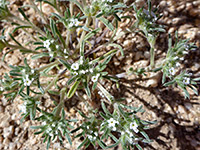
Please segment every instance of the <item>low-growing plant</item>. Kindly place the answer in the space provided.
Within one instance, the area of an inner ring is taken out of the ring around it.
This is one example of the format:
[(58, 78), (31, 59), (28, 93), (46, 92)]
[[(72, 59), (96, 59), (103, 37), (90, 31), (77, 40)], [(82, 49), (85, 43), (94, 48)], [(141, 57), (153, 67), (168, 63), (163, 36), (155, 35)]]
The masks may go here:
[[(76, 149), (85, 148), (92, 144), (96, 149), (99, 146), (103, 149), (111, 148), (121, 144), (124, 149), (130, 149), (134, 148), (141, 149), (140, 143), (149, 143), (151, 141), (145, 131), (150, 125), (155, 123), (155, 121), (148, 121), (140, 119), (137, 115), (138, 112), (145, 112), (141, 107), (132, 107), (122, 101), (117, 99), (102, 85), (104, 80), (114, 82), (117, 86), (119, 79), (114, 75), (110, 75), (106, 70), (113, 56), (119, 51), (121, 56), (125, 56), (122, 45), (115, 42), (123, 35), (135, 32), (141, 32), (148, 42), (150, 46), (150, 66), (146, 68), (139, 68), (135, 70), (131, 67), (127, 72), (129, 74), (146, 75), (146, 72), (162, 72), (162, 82), (164, 86), (177, 86), (182, 89), (186, 98), (189, 98), (187, 87), (192, 89), (198, 95), (196, 87), (199, 78), (192, 78), (191, 74), (181, 68), (180, 63), (190, 51), (196, 48), (193, 43), (189, 43), (189, 40), (179, 40), (176, 33), (176, 42), (172, 45), (172, 39), (170, 34), (168, 49), (166, 56), (159, 64), (159, 66), (155, 64), (155, 49), (156, 39), (160, 32), (165, 32), (164, 27), (156, 22), (162, 17), (152, 7), (150, 0), (147, 3), (148, 9), (136, 7), (135, 2), (127, 5), (125, 0), (92, 0), (88, 1), (68, 0), (59, 1), (53, 0), (29, 0), (29, 4), (17, 9), (23, 18), (23, 19), (12, 13), (8, 8), (9, 3), (5, 0), (0, 0), (0, 20), (10, 23), (15, 27), (9, 35), (13, 42), (7, 40), (3, 29), (0, 38), (0, 51), (6, 51), (1, 61), (5, 61), (6, 55), (18, 49), (23, 54), (31, 54), (31, 60), (24, 59), (24, 65), (10, 65), (10, 70), (9, 74), (5, 74), (0, 80), (0, 94), (4, 96), (9, 102), (20, 96), (23, 103), (20, 107), (21, 109), (22, 121), (27, 118), (42, 123), (38, 126), (32, 126), (31, 128), (37, 130), (34, 134), (41, 134), (47, 144), (47, 149), (49, 148), (51, 141), (58, 139), (62, 144), (64, 135), (70, 144), (72, 144), (71, 136), (75, 138), (83, 137), (83, 141)], [(88, 115), (80, 109), (76, 111), (83, 117), (83, 120), (74, 119), (70, 119), (65, 116), (65, 102), (72, 98), (77, 97), (88, 107)], [(43, 110), (41, 106), (41, 99), (44, 94), (53, 94), (60, 98), (54, 104), (55, 108), (52, 110)], [(41, 27), (36, 26), (29, 18), (24, 11), (25, 7), (33, 8), (41, 18)], [(32, 39), (25, 45), (17, 41), (13, 34), (19, 30), (24, 32)], [(31, 68), (29, 64), (32, 60), (47, 58), (49, 63), (38, 68)], [(136, 22), (120, 33), (116, 34), (119, 28), (119, 23), (127, 19), (133, 20)], [(49, 4), (49, 7), (53, 7), (54, 11), (50, 16), (45, 15), (41, 6), (45, 3)], [(97, 93), (101, 98), (101, 105), (98, 109), (91, 103)], [(102, 40), (104, 35), (109, 32), (112, 34), (107, 42)], [(124, 15), (129, 11), (135, 11), (135, 18)], [(105, 50), (102, 55), (96, 55), (100, 50), (108, 47), (112, 48), (109, 50)], [(50, 73), (55, 67), (59, 73)], [(107, 138), (111, 139), (112, 143), (106, 144)], [(78, 127), (73, 127), (72, 122), (76, 123)], [(46, 78), (45, 84), (40, 80)], [(63, 86), (58, 86), (61, 81)], [(100, 23), (104, 25), (100, 27)], [(34, 30), (34, 34), (30, 33)]]

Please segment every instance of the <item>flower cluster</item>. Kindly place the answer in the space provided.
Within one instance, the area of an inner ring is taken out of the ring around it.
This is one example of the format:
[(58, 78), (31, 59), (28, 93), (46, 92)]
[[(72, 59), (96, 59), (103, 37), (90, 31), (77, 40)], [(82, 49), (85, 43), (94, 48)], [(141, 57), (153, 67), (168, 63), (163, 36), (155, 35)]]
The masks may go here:
[(107, 121), (108, 123), (108, 127), (112, 129), (114, 131), (118, 130), (117, 129), (116, 127), (119, 123), (120, 122), (112, 118), (111, 118)]
[(138, 124), (136, 122), (132, 122), (130, 125), (130, 129), (134, 131), (136, 133), (140, 132), (139, 131), (138, 128)]
[(85, 60), (83, 56), (81, 56), (78, 62), (73, 63), (71, 66), (71, 73), (72, 75), (77, 77), (78, 78), (87, 79), (89, 75), (90, 76), (91, 76), (92, 83), (93, 82), (97, 82), (100, 76), (100, 73), (98, 73), (98, 69), (94, 67), (92, 63), (87, 61), (88, 60)]
[(68, 27), (70, 28), (74, 27), (78, 27), (80, 23), (77, 18), (71, 18), (65, 21), (68, 21)]
[(28, 75), (25, 69), (23, 69), (22, 71), (23, 79), (22, 77), (24, 85), (25, 86), (30, 86), (31, 84), (34, 80), (35, 70), (33, 69), (31, 69), (31, 71)]
[(87, 128), (87, 136), (90, 141), (95, 141), (98, 137), (98, 133), (95, 128), (97, 127), (93, 128), (92, 126), (92, 128), (89, 126), (85, 127)]
[(183, 83), (186, 85), (190, 84), (190, 78), (188, 77), (183, 77)]
[(26, 108), (27, 102), (22, 103), (24, 104), (19, 105), (19, 108), (21, 112), (25, 114), (26, 112), (27, 114), (27, 106)]
[(56, 45), (54, 40), (53, 39), (51, 40), (48, 39), (43, 42), (43, 46), (49, 51), (49, 55), (50, 57), (54, 57), (56, 55), (55, 51), (59, 50), (59, 45)]

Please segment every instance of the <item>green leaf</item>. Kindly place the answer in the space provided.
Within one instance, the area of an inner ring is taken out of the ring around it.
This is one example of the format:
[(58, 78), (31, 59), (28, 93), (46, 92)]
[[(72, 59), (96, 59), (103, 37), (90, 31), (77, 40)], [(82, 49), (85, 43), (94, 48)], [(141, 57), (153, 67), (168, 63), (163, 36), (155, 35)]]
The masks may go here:
[(31, 26), (27, 26), (26, 25), (22, 26), (19, 26), (14, 29), (13, 28), (12, 34), (16, 32), (18, 29), (31, 28)]
[(100, 139), (103, 140), (105, 138), (107, 138), (110, 131), (107, 127), (105, 132), (104, 130), (104, 132)]
[(171, 81), (170, 81), (164, 84), (164, 86), (169, 86), (175, 83), (177, 81), (173, 80)]
[(108, 148), (112, 148), (117, 146), (120, 142), (120, 140), (117, 140), (115, 143), (109, 146), (106, 147)]
[(37, 81), (38, 87), (42, 94), (46, 93), (44, 91), (44, 90), (40, 84), (39, 78)]
[(145, 140), (152, 141), (148, 138), (150, 137), (143, 131), (140, 131), (140, 133), (147, 139)]
[(106, 19), (104, 17), (100, 17), (99, 20), (102, 21), (107, 28), (112, 31), (114, 30), (114, 26), (111, 24), (113, 23), (111, 23)]
[(31, 129), (40, 129), (44, 126), (30, 126)]
[(84, 118), (89, 119), (84, 113), (79, 110), (78, 109), (78, 113)]
[(56, 34), (55, 23), (53, 19), (50, 19), (50, 27), (54, 37), (56, 38), (58, 36)]
[(13, 41), (21, 47), (23, 46), (9, 33), (9, 35)]
[(78, 150), (79, 149), (85, 145), (86, 143), (87, 141), (88, 143), (88, 138), (85, 138), (83, 142), (78, 146)]
[(104, 141), (97, 140), (97, 142), (101, 148), (105, 150), (107, 148), (105, 144), (105, 143), (102, 142)]
[(42, 54), (37, 54), (32, 56), (31, 58), (34, 59), (38, 59), (44, 57), (48, 57), (50, 55), (47, 53), (40, 53)]
[(67, 132), (65, 135), (67, 139), (70, 144), (71, 146), (72, 144), (72, 142), (69, 134)]
[(51, 140), (51, 137), (49, 135), (47, 145), (47, 150), (49, 149)]
[(65, 66), (66, 66), (66, 67), (69, 71), (70, 69), (71, 68), (69, 63), (61, 59), (59, 59), (60, 62)]
[(143, 150), (141, 146), (138, 144), (136, 144), (137, 149), (139, 150)]
[(77, 89), (80, 83), (80, 81), (75, 81), (75, 82), (70, 89), (67, 94), (67, 98), (71, 98), (73, 96)]
[(28, 18), (25, 14), (23, 10), (20, 8), (18, 8), (18, 10), (22, 15), (24, 18), (25, 19), (30, 23), (32, 24)]
[(70, 1), (76, 4), (80, 9), (84, 14), (84, 9), (81, 3), (80, 3), (76, 0), (68, 0), (66, 1)]
[(101, 104), (103, 111), (108, 115), (112, 116), (108, 110), (107, 109), (103, 101), (102, 100)]
[(91, 98), (91, 93), (87, 82), (82, 83), (84, 84), (84, 86), (86, 93), (89, 98)]

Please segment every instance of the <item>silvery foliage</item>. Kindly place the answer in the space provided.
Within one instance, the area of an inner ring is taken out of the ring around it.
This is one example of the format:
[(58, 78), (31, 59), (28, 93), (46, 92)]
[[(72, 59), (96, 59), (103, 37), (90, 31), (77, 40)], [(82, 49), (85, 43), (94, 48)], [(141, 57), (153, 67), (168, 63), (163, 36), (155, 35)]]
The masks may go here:
[[(135, 73), (138, 75), (146, 75), (146, 72), (152, 72), (162, 71), (163, 75), (163, 84), (166, 86), (177, 84), (184, 92), (186, 97), (189, 98), (187, 87), (191, 88), (197, 95), (196, 85), (199, 78), (193, 78), (191, 74), (181, 70), (180, 63), (184, 60), (184, 56), (196, 47), (187, 40), (178, 40), (178, 36), (176, 36), (176, 42), (172, 45), (172, 39), (169, 35), (169, 42), (168, 51), (166, 57), (162, 62), (160, 66), (155, 66), (154, 61), (154, 53), (156, 38), (160, 32), (165, 32), (164, 27), (156, 23), (160, 16), (151, 7), (151, 2), (148, 0), (148, 9), (143, 8), (137, 9), (134, 3), (130, 5), (112, 0), (92, 0), (88, 5), (86, 1), (68, 0), (64, 2), (53, 0), (49, 1), (45, 0), (30, 0), (30, 5), (24, 6), (33, 8), (39, 15), (42, 21), (42, 29), (33, 24), (26, 15), (22, 8), (19, 8), (19, 13), (25, 18), (21, 19), (8, 10), (9, 3), (5, 0), (0, 0), (0, 20), (6, 21), (10, 23), (15, 27), (9, 35), (13, 42), (7, 40), (3, 29), (0, 38), (0, 50), (2, 51), (6, 48), (10, 48), (6, 52), (2, 59), (9, 53), (18, 50), (23, 54), (32, 53), (31, 60), (37, 60), (43, 58), (48, 58), (49, 63), (39, 68), (31, 68), (25, 57), (23, 66), (18, 65), (14, 66), (10, 65), (11, 71), (0, 79), (0, 94), (4, 96), (7, 100), (13, 100), (17, 97), (21, 97), (23, 103), (19, 106), (22, 117), (21, 122), (28, 117), (33, 121), (37, 120), (42, 125), (30, 127), (36, 130), (35, 134), (42, 134), (43, 142), (47, 142), (47, 150), (50, 146), (51, 141), (59, 140), (62, 144), (64, 136), (72, 145), (71, 134), (75, 138), (83, 137), (83, 141), (77, 148), (86, 148), (91, 144), (96, 148), (100, 147), (103, 149), (116, 147), (120, 143), (124, 149), (136, 148), (142, 149), (139, 143), (147, 143), (151, 142), (148, 136), (145, 132), (149, 124), (154, 124), (154, 121), (144, 121), (137, 116), (137, 113), (144, 113), (142, 107), (137, 108), (126, 105), (122, 102), (114, 98), (105, 87), (101, 85), (102, 81), (107, 80), (114, 82), (118, 85), (119, 79), (115, 76), (109, 74), (106, 69), (115, 54), (119, 51), (124, 57), (123, 47), (115, 42), (122, 34), (116, 35), (119, 22), (126, 18), (133, 19), (122, 14), (134, 8), (135, 14), (135, 24), (125, 31), (131, 33), (136, 31), (136, 29), (144, 35), (149, 43), (150, 47), (151, 60), (151, 66), (147, 68), (140, 68), (136, 70), (130, 69), (129, 73)], [(78, 111), (84, 120), (70, 119), (65, 116), (65, 102), (75, 96), (86, 103), (88, 107), (89, 114), (83, 113), (81, 109)], [(54, 99), (54, 110), (42, 110), (41, 99), (45, 93), (58, 98), (57, 100)], [(18, 42), (12, 34), (19, 30), (24, 31), (32, 39), (29, 43), (29, 48)], [(41, 4), (46, 3), (56, 11), (50, 17), (46, 17), (42, 10), (37, 7), (37, 3)], [(101, 99), (101, 109), (94, 109), (90, 102), (94, 97), (96, 89)], [(112, 49), (100, 56), (96, 57), (96, 52), (108, 46)], [(106, 42), (102, 42), (102, 36), (107, 32), (112, 32), (111, 38)], [(45, 83), (41, 83), (41, 77), (54, 78)], [(108, 29), (104, 31), (97, 25), (99, 21)], [(105, 144), (105, 141), (109, 136), (113, 142), (109, 145)], [(59, 6), (62, 2), (68, 4), (65, 10)], [(55, 67), (59, 70), (57, 74), (49, 74)], [(73, 11), (75, 6), (81, 11), (77, 15)], [(74, 122), (78, 124), (77, 121), (82, 121), (76, 129), (72, 124)], [(58, 86), (58, 82), (63, 82), (63, 87)], [(30, 29), (34, 30), (34, 35), (29, 33)], [(84, 98), (83, 91), (87, 94), (87, 99)], [(51, 87), (55, 87), (53, 91)], [(113, 106), (111, 110), (109, 106)]]

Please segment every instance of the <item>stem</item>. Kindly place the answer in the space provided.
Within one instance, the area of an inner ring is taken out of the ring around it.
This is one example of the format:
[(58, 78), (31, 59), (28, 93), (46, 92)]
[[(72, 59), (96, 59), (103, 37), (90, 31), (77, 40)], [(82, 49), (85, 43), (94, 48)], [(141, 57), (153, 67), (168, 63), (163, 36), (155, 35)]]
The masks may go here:
[(61, 111), (64, 106), (64, 101), (65, 93), (67, 88), (65, 86), (62, 90), (61, 88), (60, 97), (60, 101), (58, 105), (57, 104), (57, 108), (55, 114), (56, 117), (59, 117)]
[(151, 69), (154, 68), (155, 55), (154, 48), (151, 47), (150, 52), (150, 65)]
[(38, 70), (39, 72), (44, 70), (45, 69), (57, 64), (59, 64), (59, 61), (57, 60), (53, 62), (44, 66), (39, 68)]
[(35, 54), (36, 54), (40, 53), (26, 48), (22, 46), (14, 45), (13, 45), (6, 43), (6, 46), (11, 48), (23, 50), (28, 51)]
[(47, 20), (45, 19), (43, 14), (42, 13), (35, 4), (33, 0), (29, 0), (29, 3), (30, 1), (31, 5), (33, 5), (33, 6), (36, 10), (45, 23), (47, 24)]
[[(82, 42), (83, 41), (86, 34), (86, 31), (84, 29), (80, 38), (79, 44), (77, 45), (77, 49), (79, 49)], [(85, 26), (88, 27), (89, 27), (89, 25), (91, 21), (92, 20), (90, 16), (88, 16), (88, 18), (86, 20)]]
[(14, 19), (15, 20), (20, 24), (23, 25), (32, 26), (33, 29), (38, 31), (38, 32), (44, 36), (46, 36), (45, 32), (43, 31), (39, 28), (30, 22), (24, 21), (18, 17), (12, 14), (12, 15), (7, 18), (8, 21), (12, 23)]
[(114, 99), (114, 98), (103, 86), (99, 83), (97, 83), (97, 87), (105, 96), (109, 101), (108, 100), (109, 104), (113, 104), (112, 103)]

